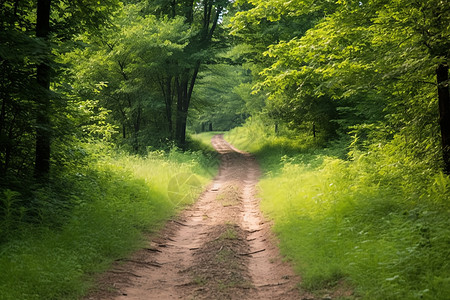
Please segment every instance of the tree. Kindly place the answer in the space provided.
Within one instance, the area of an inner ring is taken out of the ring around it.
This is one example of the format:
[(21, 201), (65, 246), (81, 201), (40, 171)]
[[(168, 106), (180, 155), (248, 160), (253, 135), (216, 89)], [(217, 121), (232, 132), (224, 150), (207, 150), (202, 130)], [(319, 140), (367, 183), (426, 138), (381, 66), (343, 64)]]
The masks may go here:
[[(40, 62), (37, 68), (36, 80), (39, 87), (38, 97), (36, 99), (37, 108), (36, 121), (36, 140), (35, 177), (39, 179), (45, 179), (48, 175), (50, 168), (50, 100), (50, 94), (49, 96), (51, 70), (49, 61), (46, 58), (44, 61)], [(47, 45), (50, 31), (50, 12), (51, 0), (38, 0), (37, 7), (36, 36), (44, 41)], [(46, 51), (48, 57), (50, 54), (50, 49)]]
[(450, 175), (450, 103), (449, 80), (449, 68), (447, 63), (440, 63), (436, 70), (438, 90), (439, 107), (440, 117), (440, 124), (442, 141), (443, 153), (443, 158), (445, 166), (445, 172)]
[[(365, 120), (360, 118), (361, 125), (368, 122), (378, 122), (377, 128), (388, 127), (387, 132), (394, 132), (412, 143), (407, 143), (408, 151), (419, 160), (426, 160), (435, 165), (437, 161), (434, 151), (438, 129), (437, 115), (438, 109), (437, 100), (445, 104), (440, 104), (441, 118), (440, 125), (443, 148), (445, 169), (448, 170), (447, 136), (446, 105), (448, 97), (446, 81), (448, 74), (447, 64), (449, 53), (449, 4), (444, 1), (399, 0), (388, 2), (379, 0), (359, 1), (339, 1), (334, 5), (318, 2), (317, 6), (307, 1), (293, 1), (269, 13), (267, 8), (276, 6), (277, 1), (258, 1), (254, 0), (256, 15), (243, 14), (239, 17), (254, 23), (270, 15), (270, 20), (278, 20), (286, 15), (302, 16), (307, 15), (321, 6), (329, 13), (320, 18), (304, 35), (285, 41), (275, 41), (265, 53), (273, 63), (262, 72), (258, 88), (270, 93), (270, 100), (275, 106), (287, 112), (300, 111), (302, 116), (314, 112), (308, 103), (320, 102), (319, 107), (335, 105), (339, 113), (345, 107), (346, 114), (338, 116), (338, 120), (346, 115), (351, 107), (357, 108), (352, 117), (366, 114)], [(238, 18), (233, 30), (238, 33), (243, 30)], [(295, 123), (300, 119), (289, 113), (286, 117)], [(366, 112), (374, 112), (379, 116), (378, 120), (371, 118)], [(434, 85), (437, 70), (440, 75)], [(333, 102), (322, 102), (331, 98)], [(379, 108), (384, 109), (383, 113), (379, 113)], [(375, 107), (369, 102), (376, 102)], [(385, 142), (389, 140), (390, 133)]]
[[(36, 100), (36, 125), (35, 178), (46, 180), (50, 169), (51, 126), (51, 103), (50, 99), (51, 67), (52, 61), (51, 57), (52, 51), (49, 41), (51, 31), (50, 22), (54, 21), (54, 32), (62, 40), (69, 38), (78, 30), (84, 30), (94, 28), (103, 23), (108, 19), (108, 11), (104, 12), (104, 5), (109, 5), (114, 6), (115, 1), (113, 0), (100, 4), (100, 2), (94, 4), (83, 1), (76, 2), (54, 1), (53, 6), (58, 5), (58, 8), (54, 11), (67, 10), (66, 14), (70, 17), (62, 17), (51, 20), (52, 4), (52, 0), (38, 0), (36, 12), (36, 37), (42, 40), (44, 45), (43, 51), (44, 53), (42, 61), (38, 64), (36, 74), (36, 80), (39, 87), (39, 91)], [(58, 20), (60, 24), (64, 22), (69, 29), (58, 29)], [(80, 22), (81, 24), (75, 25), (71, 22)], [(70, 28), (72, 24), (74, 29)]]
[(116, 142), (130, 146), (133, 152), (137, 153), (145, 151), (147, 146), (161, 146), (173, 137), (173, 109), (176, 92), (174, 75), (179, 71), (175, 63), (182, 60), (185, 48), (191, 35), (189, 28), (182, 17), (168, 18), (157, 18), (151, 14), (143, 13), (143, 4), (128, 4), (114, 18), (114, 27), (103, 30), (99, 36), (95, 38), (88, 35), (82, 36), (81, 40), (86, 46), (67, 55), (65, 61), (69, 62), (77, 59), (78, 63), (72, 70), (72, 75), (74, 88), (80, 99), (90, 99), (98, 101), (99, 106), (111, 111), (109, 122), (120, 128), (121, 136), (116, 138)]
[[(180, 0), (162, 4), (157, 2), (150, 7), (154, 14), (161, 15), (161, 18), (167, 18), (183, 17), (185, 24), (189, 27), (192, 34), (183, 52), (183, 57), (178, 60), (167, 61), (169, 66), (174, 66), (173, 73), (168, 73), (163, 77), (162, 84), (167, 86), (166, 91), (169, 91), (169, 85), (174, 85), (176, 101), (175, 128), (175, 139), (180, 147), (184, 147), (186, 139), (186, 130), (188, 113), (194, 88), (202, 63), (204, 63), (213, 57), (215, 48), (218, 41), (213, 39), (228, 4), (228, 0), (203, 0), (199, 1), (187, 0)], [(166, 92), (166, 98), (173, 94)], [(168, 98), (165, 102), (170, 102)]]
[[(450, 174), (450, 102), (448, 74), (449, 71), (448, 64), (450, 60), (450, 29), (448, 25), (450, 22), (450, 3), (447, 1), (424, 1), (412, 0), (410, 1), (397, 1), (389, 5), (382, 6), (377, 0), (376, 3), (381, 7), (377, 21), (385, 31), (389, 30), (386, 26), (398, 28), (411, 28), (409, 38), (413, 41), (412, 45), (418, 48), (422, 48), (424, 55), (428, 55), (430, 59), (429, 64), (435, 68), (439, 114), (440, 118), (439, 122), (441, 134), (444, 169), (447, 174)], [(396, 18), (388, 18), (386, 14), (393, 14)]]
[[(251, 69), (256, 83), (255, 90), (264, 95), (268, 95), (266, 110), (268, 116), (278, 120), (275, 122), (283, 121), (291, 127), (296, 128), (302, 128), (306, 125), (311, 129), (317, 127), (323, 127), (321, 131), (327, 135), (325, 127), (331, 128), (329, 122), (335, 113), (334, 106), (319, 105), (321, 101), (315, 101), (313, 96), (308, 98), (304, 106), (293, 104), (298, 101), (297, 83), (288, 82), (288, 76), (284, 78), (280, 75), (280, 93), (275, 92), (274, 86), (269, 87), (266, 75), (271, 67), (277, 65), (282, 67), (278, 57), (268, 54), (271, 47), (295, 40), (301, 37), (326, 15), (332, 13), (336, 7), (334, 3), (326, 1), (291, 1), (287, 2), (251, 0), (247, 1), (236, 1), (238, 11), (231, 21), (233, 35), (237, 37), (239, 42), (246, 45), (245, 50), (241, 51), (244, 61), (252, 62), (255, 66)], [(326, 103), (330, 103), (330, 97), (321, 97)], [(288, 75), (282, 71), (281, 74)]]
[(22, 173), (32, 168), (34, 152), (34, 136), (32, 136), (33, 104), (30, 100), (35, 94), (35, 82), (33, 77), (35, 73), (35, 67), (41, 57), (40, 54), (41, 44), (34, 36), (35, 24), (30, 14), (35, 9), (33, 1), (3, 1), (0, 11), (0, 74), (0, 99), (1, 103), (0, 116), (0, 176), (7, 176), (12, 169), (17, 173)]
[(96, 31), (107, 23), (112, 13), (118, 6), (118, 0), (95, 1), (81, 0), (75, 1), (61, 0), (20, 1), (14, 0), (3, 0), (0, 6), (0, 68), (2, 75), (0, 79), (0, 98), (1, 102), (0, 117), (0, 174), (9, 176), (33, 174), (33, 169), (35, 177), (45, 180), (50, 169), (50, 152), (52, 140), (56, 140), (55, 131), (62, 131), (51, 123), (62, 114), (56, 113), (64, 109), (64, 102), (56, 90), (65, 67), (56, 62), (58, 55), (75, 46), (71, 41), (74, 35), (88, 31), (92, 33)]

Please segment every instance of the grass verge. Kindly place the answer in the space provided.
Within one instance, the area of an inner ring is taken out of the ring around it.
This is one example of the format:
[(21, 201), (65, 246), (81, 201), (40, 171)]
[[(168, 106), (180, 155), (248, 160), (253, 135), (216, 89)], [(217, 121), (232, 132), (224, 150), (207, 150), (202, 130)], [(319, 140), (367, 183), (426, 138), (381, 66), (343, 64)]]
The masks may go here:
[(253, 150), (266, 174), (259, 184), (262, 210), (266, 215), (274, 220), (274, 230), (280, 239), (281, 252), (291, 261), (302, 278), (301, 288), (313, 291), (335, 288), (343, 282), (353, 287), (354, 295), (348, 298), (377, 299), (447, 299), (450, 291), (450, 178), (398, 154), (391, 145), (372, 153), (359, 153), (347, 161), (332, 153), (342, 153), (344, 149), (325, 149), (297, 144), (293, 138), (289, 143), (284, 143), (282, 138), (272, 137), (256, 140), (256, 146), (251, 144), (255, 138), (250, 135), (245, 136), (249, 129), (245, 127), (227, 134), (228, 140), (237, 141), (237, 147), (251, 145), (245, 150)]
[[(114, 260), (125, 257), (132, 251), (143, 245), (145, 233), (155, 232), (179, 209), (194, 201), (201, 189), (215, 173), (214, 157), (204, 156), (201, 152), (181, 152), (173, 150), (168, 153), (160, 152), (150, 152), (145, 158), (123, 154), (98, 152), (97, 159), (91, 159), (88, 164), (73, 171), (64, 173), (50, 186), (34, 192), (30, 198), (10, 190), (1, 191), (1, 200), (8, 211), (3, 208), (1, 220), (3, 241), (0, 246), (0, 299), (77, 299), (83, 296), (92, 286), (95, 274), (106, 270)], [(175, 199), (168, 192), (171, 182), (178, 174), (191, 174), (190, 178), (195, 177), (195, 185), (179, 182), (171, 189), (189, 196)], [(22, 204), (26, 201), (40, 203), (35, 208)], [(63, 212), (57, 225), (54, 216)], [(32, 216), (32, 221), (26, 219), (28, 215)]]

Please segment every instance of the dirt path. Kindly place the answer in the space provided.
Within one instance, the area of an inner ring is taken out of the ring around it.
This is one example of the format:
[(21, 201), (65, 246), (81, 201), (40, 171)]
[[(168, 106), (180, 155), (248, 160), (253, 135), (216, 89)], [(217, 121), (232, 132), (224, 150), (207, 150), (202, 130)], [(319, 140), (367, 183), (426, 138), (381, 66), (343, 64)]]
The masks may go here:
[(255, 185), (260, 174), (258, 166), (253, 157), (234, 148), (224, 140), (220, 134), (212, 138), (212, 144), (221, 155), (221, 164), (218, 175), (196, 203), (191, 207), (183, 212), (177, 220), (170, 221), (159, 237), (150, 242), (148, 248), (141, 250), (130, 259), (117, 265), (114, 269), (105, 274), (100, 290), (86, 299), (276, 299), (301, 299), (295, 287), (299, 280), (288, 265), (282, 261), (277, 249), (274, 245), (275, 240), (270, 231), (270, 224), (265, 222), (258, 208), (258, 201), (255, 197)]

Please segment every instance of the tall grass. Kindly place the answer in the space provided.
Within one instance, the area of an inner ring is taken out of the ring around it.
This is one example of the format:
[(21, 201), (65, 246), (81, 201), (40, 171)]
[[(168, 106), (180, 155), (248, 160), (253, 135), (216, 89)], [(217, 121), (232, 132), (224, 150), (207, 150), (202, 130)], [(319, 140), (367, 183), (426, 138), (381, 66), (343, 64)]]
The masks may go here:
[[(2, 202), (11, 202), (8, 220), (6, 212), (2, 212), (2, 229), (14, 227), (14, 231), (0, 233), (8, 236), (0, 246), (0, 299), (76, 299), (82, 296), (92, 285), (94, 274), (106, 270), (114, 260), (126, 256), (144, 243), (144, 233), (156, 232), (177, 210), (194, 201), (201, 188), (214, 173), (214, 165), (200, 152), (180, 152), (175, 149), (168, 153), (160, 152), (149, 152), (146, 158), (111, 152), (106, 155), (103, 150), (97, 153), (97, 159), (90, 159), (88, 164), (71, 172), (67, 171), (52, 186), (33, 196), (41, 198), (29, 200), (56, 204), (58, 200), (68, 202), (65, 210), (65, 215), (58, 225), (48, 221), (46, 214), (52, 214), (50, 206), (41, 205), (32, 222), (18, 220), (19, 211), (24, 209), (13, 203), (19, 203), (24, 196), (10, 190), (2, 191)], [(188, 185), (188, 197), (174, 200), (170, 195), (170, 182), (178, 174), (193, 174), (197, 185), (193, 191)], [(65, 193), (51, 193), (58, 185), (66, 187)]]
[[(259, 184), (262, 210), (275, 221), (274, 229), (280, 239), (280, 246), (284, 255), (291, 260), (302, 277), (302, 288), (312, 291), (320, 290), (344, 281), (353, 286), (356, 295), (365, 299), (447, 299), (450, 294), (450, 183), (449, 177), (412, 160), (395, 145), (395, 141), (370, 153), (352, 153), (351, 159), (345, 160), (332, 153), (342, 153), (342, 149), (321, 149), (308, 147), (289, 147), (275, 140), (267, 148), (267, 139), (254, 150), (265, 171), (265, 176)], [(248, 130), (244, 128), (227, 134), (233, 140), (233, 135)], [(278, 158), (274, 153), (278, 147)]]

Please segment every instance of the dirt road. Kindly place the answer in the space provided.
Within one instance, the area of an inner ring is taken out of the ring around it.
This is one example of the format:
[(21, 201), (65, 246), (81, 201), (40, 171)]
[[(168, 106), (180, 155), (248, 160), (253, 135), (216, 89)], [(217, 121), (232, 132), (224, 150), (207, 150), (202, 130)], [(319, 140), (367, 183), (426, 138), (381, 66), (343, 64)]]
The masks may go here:
[(128, 260), (118, 265), (112, 270), (106, 273), (102, 281), (102, 290), (91, 295), (87, 299), (253, 299), (301, 299), (295, 287), (299, 280), (288, 265), (282, 261), (275, 244), (275, 240), (270, 231), (270, 224), (266, 223), (258, 208), (258, 201), (255, 197), (255, 185), (260, 174), (258, 166), (253, 157), (234, 148), (224, 140), (221, 135), (213, 136), (212, 143), (221, 156), (221, 163), (218, 175), (194, 205), (185, 211), (175, 220), (169, 222), (158, 238), (152, 240), (147, 248), (140, 251)]

